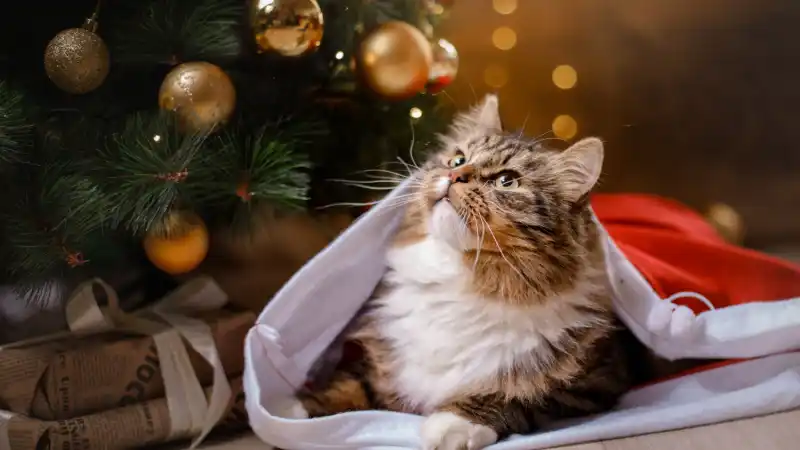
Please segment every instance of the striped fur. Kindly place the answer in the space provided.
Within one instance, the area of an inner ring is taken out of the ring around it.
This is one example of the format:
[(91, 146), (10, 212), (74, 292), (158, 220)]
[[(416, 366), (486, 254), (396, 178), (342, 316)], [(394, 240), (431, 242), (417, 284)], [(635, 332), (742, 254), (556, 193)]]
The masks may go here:
[(583, 140), (564, 152), (550, 151), (535, 141), (501, 132), (496, 98), (490, 97), (457, 119), (450, 134), (443, 138), (443, 149), (423, 166), (414, 183), (415, 192), (388, 258), (389, 272), (347, 336), (364, 350), (364, 359), (338, 370), (332, 378), (298, 394), (309, 416), (375, 408), (429, 415), (421, 434), (425, 448), (480, 448), (510, 434), (530, 432), (552, 420), (595, 413), (610, 409), (635, 380), (632, 362), (644, 360), (644, 352), (620, 326), (612, 312), (598, 230), (588, 207), (588, 194), (599, 176), (603, 145), (598, 139)]

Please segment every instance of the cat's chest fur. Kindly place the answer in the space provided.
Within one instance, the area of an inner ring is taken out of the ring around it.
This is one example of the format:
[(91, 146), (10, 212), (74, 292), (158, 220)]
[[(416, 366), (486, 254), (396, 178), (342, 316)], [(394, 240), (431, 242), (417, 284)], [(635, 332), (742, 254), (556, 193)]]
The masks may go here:
[(376, 312), (380, 333), (392, 350), (393, 385), (407, 406), (421, 413), (428, 413), (449, 398), (467, 392), (475, 387), (495, 383), (498, 375), (520, 363), (534, 368), (552, 356), (545, 340), (556, 342), (569, 327), (588, 325), (580, 323), (580, 317), (561, 307), (517, 307), (495, 299), (482, 298), (470, 292), (468, 280), (471, 275), (460, 253), (439, 242), (427, 239), (419, 243), (390, 251), (388, 257), (390, 270), (385, 280), (390, 287), (385, 295), (374, 300), (379, 307)]

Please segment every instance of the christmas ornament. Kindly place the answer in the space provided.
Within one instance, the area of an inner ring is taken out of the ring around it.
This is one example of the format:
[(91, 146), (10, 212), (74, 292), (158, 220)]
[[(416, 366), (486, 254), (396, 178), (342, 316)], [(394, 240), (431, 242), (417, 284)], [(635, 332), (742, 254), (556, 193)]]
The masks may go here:
[(357, 68), (364, 83), (377, 94), (392, 99), (403, 99), (412, 97), (424, 89), (427, 82), (433, 59), (433, 52), (423, 33), (413, 26), (401, 21), (391, 21), (385, 23), (367, 35), (361, 45), (357, 61)]
[(743, 242), (745, 231), (745, 227), (744, 222), (739, 213), (732, 207), (723, 203), (715, 203), (708, 208), (706, 215), (708, 221), (726, 241), (737, 245)]
[(224, 123), (229, 119), (234, 110), (236, 102), (236, 93), (232, 82), (226, 73), (219, 67), (207, 62), (191, 62), (179, 65), (169, 72), (162, 83), (159, 93), (159, 104), (162, 109), (173, 111), (178, 115), (181, 125), (192, 131), (199, 132), (207, 132)]
[(87, 19), (82, 28), (73, 28), (62, 31), (55, 36), (47, 45), (44, 56), (45, 71), (53, 83), (63, 91), (73, 94), (83, 94), (92, 91), (100, 86), (107, 77), (109, 70), (109, 53), (105, 42), (96, 33), (98, 24), (94, 17)]
[(444, 39), (440, 39), (432, 44), (433, 56), (433, 60), (426, 89), (428, 92), (435, 93), (439, 92), (451, 84), (457, 75), (459, 63), (459, 58), (457, 50), (450, 42)]
[(171, 275), (178, 275), (187, 273), (197, 268), (204, 259), (208, 251), (209, 245), (209, 233), (203, 221), (197, 215), (187, 212), (172, 212), (167, 217), (164, 223), (150, 231), (143, 240), (143, 247), (148, 258), (157, 268)]
[(268, 52), (275, 52), (284, 56), (293, 57), (299, 56), (313, 52), (320, 46), (324, 29), (323, 13), (316, 0), (274, 0), (270, 1), (252, 0), (252, 23), (254, 37), (259, 53)]

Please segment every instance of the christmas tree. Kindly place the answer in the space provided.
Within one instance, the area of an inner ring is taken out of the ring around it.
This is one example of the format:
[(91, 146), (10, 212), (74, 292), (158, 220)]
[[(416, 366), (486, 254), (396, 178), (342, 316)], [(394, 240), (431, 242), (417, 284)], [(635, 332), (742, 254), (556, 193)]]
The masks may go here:
[(337, 181), (367, 179), (381, 170), (402, 174), (413, 159), (408, 153), (423, 150), (448, 117), (435, 94), (451, 81), (457, 69), (456, 49), (436, 35), (436, 25), (446, 12), (447, 2), (432, 0), (127, 0), (61, 2), (15, 3), (15, 14), (3, 14), (0, 83), (0, 162), (4, 175), (0, 244), (4, 282), (31, 296), (50, 279), (78, 281), (145, 262), (172, 276), (193, 270), (206, 255), (209, 229), (251, 224), (254, 211), (267, 207), (270, 213), (367, 202), (372, 191)]

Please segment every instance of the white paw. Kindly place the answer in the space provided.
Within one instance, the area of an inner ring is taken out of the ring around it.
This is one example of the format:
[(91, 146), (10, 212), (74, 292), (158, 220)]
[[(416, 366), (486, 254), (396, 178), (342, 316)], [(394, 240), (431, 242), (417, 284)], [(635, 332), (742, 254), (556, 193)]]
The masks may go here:
[(423, 424), (421, 433), (423, 450), (479, 450), (496, 442), (498, 437), (495, 431), (486, 426), (473, 423), (464, 418), (450, 412), (437, 412), (428, 417)]
[(308, 413), (300, 400), (293, 396), (284, 398), (274, 402), (269, 410), (273, 415), (279, 417), (287, 419), (295, 419), (299, 420), (308, 418)]

